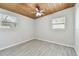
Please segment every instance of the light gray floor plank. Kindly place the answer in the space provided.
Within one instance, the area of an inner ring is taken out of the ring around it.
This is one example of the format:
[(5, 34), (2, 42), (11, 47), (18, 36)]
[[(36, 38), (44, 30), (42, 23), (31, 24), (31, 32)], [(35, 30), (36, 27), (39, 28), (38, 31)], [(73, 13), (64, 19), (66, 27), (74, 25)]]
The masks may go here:
[(22, 44), (9, 48), (5, 49), (1, 51), (0, 52), (0, 56), (76, 56), (77, 55), (74, 49), (69, 47), (64, 46), (51, 43), (47, 42), (34, 39), (35, 40), (32, 40)]

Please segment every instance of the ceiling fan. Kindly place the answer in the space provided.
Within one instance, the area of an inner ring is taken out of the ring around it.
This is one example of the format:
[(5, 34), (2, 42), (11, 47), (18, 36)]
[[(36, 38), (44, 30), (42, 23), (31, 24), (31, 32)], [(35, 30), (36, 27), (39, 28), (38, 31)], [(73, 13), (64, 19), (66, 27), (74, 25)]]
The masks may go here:
[(36, 17), (40, 17), (40, 16), (44, 15), (45, 10), (41, 10), (38, 4), (36, 4), (35, 8), (35, 12), (32, 12), (36, 14), (35, 15)]

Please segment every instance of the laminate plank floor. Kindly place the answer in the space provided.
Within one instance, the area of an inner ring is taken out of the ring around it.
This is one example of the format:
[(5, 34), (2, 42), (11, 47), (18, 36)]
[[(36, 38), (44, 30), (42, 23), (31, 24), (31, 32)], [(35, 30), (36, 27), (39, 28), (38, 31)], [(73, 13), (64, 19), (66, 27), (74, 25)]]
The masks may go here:
[(74, 48), (68, 47), (61, 45), (59, 45), (51, 43), (44, 41), (34, 39), (34, 40), (29, 41), (25, 43), (11, 47), (0, 51), (0, 56), (77, 56), (76, 52), (75, 52)]

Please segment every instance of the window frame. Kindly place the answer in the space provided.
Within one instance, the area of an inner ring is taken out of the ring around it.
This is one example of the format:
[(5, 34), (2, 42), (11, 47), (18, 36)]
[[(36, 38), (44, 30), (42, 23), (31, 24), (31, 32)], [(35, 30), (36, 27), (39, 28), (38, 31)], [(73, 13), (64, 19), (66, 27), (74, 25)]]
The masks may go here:
[[(66, 28), (66, 17), (64, 15), (63, 17), (59, 17), (52, 19), (52, 29), (55, 30), (65, 30)], [(57, 23), (53, 23), (53, 20), (57, 20), (58, 19), (63, 19), (64, 21), (65, 22)], [(58, 25), (58, 26), (61, 25), (65, 27), (61, 28), (54, 28), (54, 24), (55, 26)]]
[[(14, 28), (16, 27), (16, 24), (17, 24), (17, 20), (16, 20), (16, 17), (13, 16), (7, 15), (6, 14), (0, 14), (0, 28), (7, 28), (7, 29)], [(15, 20), (14, 22), (12, 20)], [(12, 19), (10, 20), (10, 19)], [(13, 19), (12, 18), (13, 18)]]

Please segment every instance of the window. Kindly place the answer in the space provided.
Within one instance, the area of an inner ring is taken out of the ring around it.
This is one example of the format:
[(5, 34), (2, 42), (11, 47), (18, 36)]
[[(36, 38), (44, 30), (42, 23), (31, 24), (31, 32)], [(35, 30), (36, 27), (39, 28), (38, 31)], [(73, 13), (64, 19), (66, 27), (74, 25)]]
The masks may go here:
[(0, 28), (12, 28), (16, 27), (16, 17), (6, 15), (0, 14)]
[(52, 29), (65, 29), (65, 17), (59, 17), (61, 18), (56, 18), (52, 20)]

